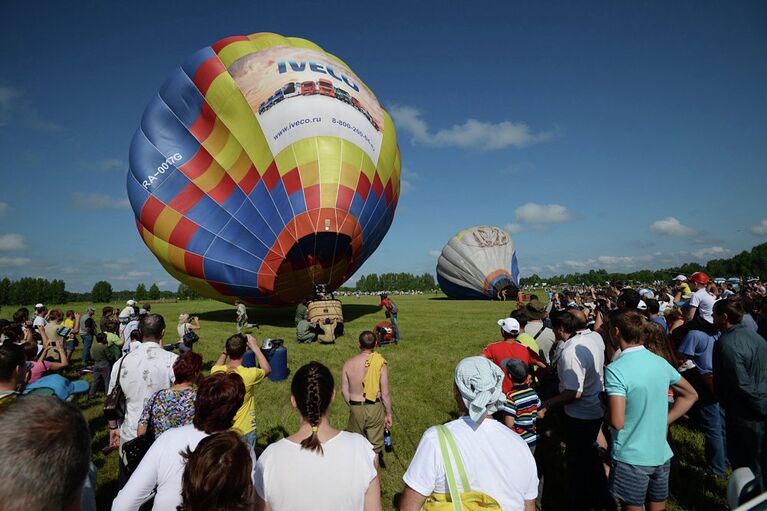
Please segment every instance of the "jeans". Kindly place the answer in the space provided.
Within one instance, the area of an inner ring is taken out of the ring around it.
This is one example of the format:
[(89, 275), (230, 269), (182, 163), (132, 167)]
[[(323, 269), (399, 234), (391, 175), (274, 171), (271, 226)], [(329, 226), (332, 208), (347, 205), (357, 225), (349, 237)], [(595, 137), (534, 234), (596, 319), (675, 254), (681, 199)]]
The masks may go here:
[(399, 341), (400, 337), (400, 333), (398, 328), (397, 315), (396, 313), (390, 315), (389, 319), (392, 325), (394, 340)]
[(86, 363), (90, 362), (91, 357), (90, 353), (90, 349), (93, 341), (93, 336), (88, 334), (81, 334), (81, 338), (83, 342), (83, 349), (82, 362)]
[(767, 486), (767, 429), (767, 425), (764, 420), (740, 418), (731, 413), (725, 415), (728, 459), (733, 470), (742, 467), (749, 467), (753, 472), (762, 492)]
[(602, 422), (602, 418), (590, 420), (574, 418), (566, 415), (565, 420), (566, 465), (568, 477), (570, 505), (569, 509), (576, 511), (589, 511), (593, 508), (599, 509), (616, 510), (614, 501), (608, 492), (607, 480), (595, 444)]
[(724, 412), (717, 401), (710, 399), (703, 398), (695, 404), (695, 410), (698, 415), (699, 424), (704, 434), (704, 447), (707, 470), (715, 475), (719, 477), (724, 477), (727, 466), (725, 421)]

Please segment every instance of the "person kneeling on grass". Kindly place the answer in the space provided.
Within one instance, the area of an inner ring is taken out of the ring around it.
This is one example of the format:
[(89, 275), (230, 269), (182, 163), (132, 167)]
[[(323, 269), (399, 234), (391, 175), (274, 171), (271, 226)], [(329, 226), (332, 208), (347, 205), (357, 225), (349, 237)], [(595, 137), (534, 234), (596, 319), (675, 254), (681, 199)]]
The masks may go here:
[[(609, 484), (611, 494), (620, 500), (623, 511), (661, 511), (666, 509), (670, 460), (673, 455), (667, 441), (667, 427), (688, 411), (698, 398), (697, 394), (690, 384), (664, 359), (652, 353), (642, 345), (643, 323), (647, 320), (634, 310), (617, 310), (610, 315), (608, 329), (612, 343), (621, 349), (621, 357), (607, 366), (605, 373), (605, 386), (609, 402), (608, 420), (612, 431), (612, 454), (613, 458)], [(670, 386), (674, 392), (675, 399), (672, 407), (668, 407), (667, 393)]]

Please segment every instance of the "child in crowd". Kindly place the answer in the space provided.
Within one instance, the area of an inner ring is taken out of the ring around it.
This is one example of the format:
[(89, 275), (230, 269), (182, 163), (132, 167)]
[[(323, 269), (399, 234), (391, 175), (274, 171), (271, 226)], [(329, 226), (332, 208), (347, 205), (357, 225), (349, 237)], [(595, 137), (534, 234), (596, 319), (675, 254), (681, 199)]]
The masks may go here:
[(531, 451), (534, 452), (538, 437), (536, 427), (537, 411), (540, 406), (541, 402), (535, 390), (530, 386), (531, 378), (523, 361), (517, 359), (509, 358), (503, 360), (501, 364), (508, 377), (512, 382), (512, 388), (506, 395), (506, 403), (502, 411), (504, 424), (517, 433), (526, 441)]
[(107, 334), (99, 332), (95, 335), (96, 342), (93, 346), (91, 355), (94, 363), (93, 370), (93, 379), (89, 391), (88, 398), (93, 400), (99, 387), (102, 385), (105, 393), (109, 386), (111, 367), (113, 360), (113, 355), (110, 351), (107, 340)]

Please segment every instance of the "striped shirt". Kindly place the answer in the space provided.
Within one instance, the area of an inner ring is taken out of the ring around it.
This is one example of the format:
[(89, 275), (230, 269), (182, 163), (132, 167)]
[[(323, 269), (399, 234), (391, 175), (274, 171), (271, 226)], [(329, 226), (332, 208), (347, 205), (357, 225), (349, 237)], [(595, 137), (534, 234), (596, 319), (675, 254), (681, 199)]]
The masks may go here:
[(513, 430), (521, 436), (527, 443), (531, 447), (537, 443), (538, 436), (536, 430), (536, 425), (537, 411), (541, 404), (541, 402), (536, 392), (527, 383), (513, 385), (511, 390), (507, 394), (507, 399), (505, 405), (502, 410), (505, 413), (514, 417), (514, 423)]

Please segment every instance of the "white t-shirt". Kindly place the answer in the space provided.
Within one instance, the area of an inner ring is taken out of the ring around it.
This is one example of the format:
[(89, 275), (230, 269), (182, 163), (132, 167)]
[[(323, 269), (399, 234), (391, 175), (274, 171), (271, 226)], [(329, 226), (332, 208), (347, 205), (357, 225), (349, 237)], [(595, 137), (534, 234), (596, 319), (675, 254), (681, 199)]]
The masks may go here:
[(153, 511), (175, 510), (182, 502), (181, 494), (182, 488), (182, 477), (185, 464), (180, 454), (188, 448), (193, 451), (199, 442), (209, 434), (196, 429), (192, 424), (183, 427), (169, 429), (156, 439), (125, 486), (118, 494), (112, 504), (112, 511), (135, 511), (151, 497), (156, 485), (157, 493), (154, 499)]
[(191, 328), (190, 327), (189, 323), (184, 323), (182, 324), (177, 326), (177, 331), (179, 338), (179, 342), (183, 342), (183, 338), (185, 334), (189, 332)]
[(47, 321), (41, 316), (36, 315), (33, 320), (33, 326), (36, 330), (39, 326), (45, 327), (47, 325)]
[[(472, 491), (482, 492), (494, 498), (504, 511), (524, 511), (524, 501), (536, 499), (538, 484), (536, 463), (525, 441), (516, 433), (496, 420), (486, 419), (478, 426), (466, 416), (445, 424), (456, 442)], [(428, 496), (434, 493), (449, 494), (444, 464), (436, 427), (431, 427), (423, 435), (416, 452), (403, 478), (406, 484), (421, 495)], [(463, 491), (460, 480), (454, 467), (459, 491)]]
[(366, 438), (356, 433), (342, 431), (322, 445), (323, 455), (302, 449), (300, 445), (284, 438), (268, 446), (259, 458), (254, 476), (255, 488), (260, 497), (269, 503), (272, 511), (304, 511), (309, 509), (319, 511), (363, 511), (365, 492), (377, 474), (374, 464), (375, 455), (372, 446)]
[(565, 406), (565, 413), (570, 417), (587, 420), (602, 418), (604, 413), (599, 396), (604, 389), (604, 358), (605, 346), (600, 334), (589, 330), (582, 330), (565, 342), (561, 356), (557, 365), (560, 392), (567, 390), (578, 391), (582, 393), (580, 398)]
[(122, 352), (127, 353), (133, 349), (134, 345), (131, 341), (130, 337), (131, 333), (139, 327), (139, 320), (133, 320), (128, 323), (125, 327), (123, 331), (124, 343), (122, 347)]
[(535, 339), (539, 347), (543, 352), (544, 356), (544, 360), (546, 363), (550, 363), (550, 352), (556, 341), (554, 333), (550, 328), (545, 328), (541, 331), (543, 325), (543, 321), (536, 321), (532, 322), (528, 322), (525, 327), (524, 332), (534, 337), (540, 332), (537, 338)]
[(713, 323), (713, 306), (716, 300), (713, 296), (708, 293), (705, 289), (698, 289), (692, 296), (689, 303), (689, 307), (697, 307), (700, 316), (709, 323)]

